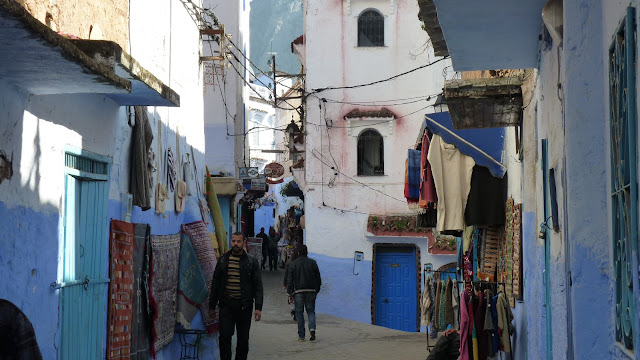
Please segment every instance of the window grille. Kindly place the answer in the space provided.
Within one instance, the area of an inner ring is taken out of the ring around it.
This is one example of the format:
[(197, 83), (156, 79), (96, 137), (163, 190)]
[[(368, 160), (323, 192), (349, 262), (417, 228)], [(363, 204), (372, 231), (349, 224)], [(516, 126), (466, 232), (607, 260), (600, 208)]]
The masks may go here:
[(97, 161), (84, 157), (66, 152), (65, 157), (65, 166), (70, 168), (88, 173), (96, 174), (101, 175), (108, 175), (108, 166), (106, 163)]
[(360, 15), (358, 19), (358, 46), (363, 47), (369, 47), (384, 46), (384, 17), (378, 12), (374, 10), (367, 10)]
[(366, 130), (359, 135), (357, 147), (357, 175), (366, 176), (373, 176), (384, 175), (384, 145), (383, 138), (376, 130)]
[(636, 175), (637, 171), (636, 150), (637, 146), (636, 121), (636, 91), (635, 56), (636, 52), (635, 17), (635, 9), (630, 7), (610, 49), (609, 55), (610, 127), (612, 190), (611, 188), (612, 210), (611, 216), (613, 232), (614, 268), (616, 283), (615, 301), (616, 340), (632, 351), (634, 347), (634, 338), (635, 307), (633, 279), (635, 271), (633, 265), (633, 254), (637, 254), (638, 220), (637, 207), (638, 200)]

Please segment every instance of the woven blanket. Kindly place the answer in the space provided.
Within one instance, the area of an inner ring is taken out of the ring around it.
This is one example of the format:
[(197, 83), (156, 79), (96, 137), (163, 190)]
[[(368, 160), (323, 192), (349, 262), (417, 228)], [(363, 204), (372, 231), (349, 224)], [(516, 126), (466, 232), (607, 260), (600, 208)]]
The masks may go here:
[(134, 285), (133, 308), (131, 335), (131, 360), (148, 360), (150, 357), (150, 333), (149, 296), (149, 286), (150, 254), (151, 250), (150, 239), (150, 228), (148, 224), (135, 224), (135, 238), (133, 258), (134, 278)]
[(178, 277), (178, 273), (180, 246), (180, 234), (159, 236), (151, 235), (152, 252), (150, 280), (150, 303), (153, 315), (152, 320), (152, 355), (154, 358), (160, 349), (171, 342), (173, 338), (176, 319), (176, 300)]
[(215, 251), (210, 235), (206, 226), (203, 221), (197, 221), (191, 223), (182, 225), (182, 230), (189, 238), (193, 247), (204, 278), (207, 289), (205, 300), (200, 307), (203, 319), (204, 325), (209, 334), (217, 330), (218, 320), (209, 316), (208, 306), (210, 298), (211, 284), (214, 272), (217, 262)]
[(190, 324), (197, 312), (199, 307), (205, 300), (207, 293), (207, 285), (197, 258), (196, 253), (188, 236), (184, 232), (181, 236), (181, 245), (179, 265), (178, 285), (177, 306), (176, 320), (186, 329), (191, 329)]
[(110, 277), (108, 303), (107, 352), (107, 359), (129, 359), (130, 357), (133, 298), (133, 251), (135, 225), (117, 220), (111, 220), (110, 239), (109, 247), (110, 251), (109, 273)]

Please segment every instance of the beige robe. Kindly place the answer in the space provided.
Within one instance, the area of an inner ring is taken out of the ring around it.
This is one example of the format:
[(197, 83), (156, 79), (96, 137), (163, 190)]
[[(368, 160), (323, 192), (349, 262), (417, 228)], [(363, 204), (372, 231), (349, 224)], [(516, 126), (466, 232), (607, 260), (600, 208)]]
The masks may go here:
[(472, 157), (462, 154), (455, 145), (449, 144), (443, 141), (439, 135), (434, 135), (429, 148), (428, 159), (431, 166), (436, 188), (438, 198), (437, 211), (437, 230), (441, 232), (447, 230), (464, 230), (464, 216), (468, 195), (470, 191), (470, 185), (473, 169), (475, 162)]

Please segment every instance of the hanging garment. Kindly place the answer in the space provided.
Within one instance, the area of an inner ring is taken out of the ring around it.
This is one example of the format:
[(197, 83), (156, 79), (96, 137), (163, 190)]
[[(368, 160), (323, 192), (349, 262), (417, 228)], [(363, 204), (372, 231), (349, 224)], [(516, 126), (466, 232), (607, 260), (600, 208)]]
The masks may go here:
[(490, 290), (486, 290), (485, 303), (486, 303), (485, 312), (484, 324), (483, 328), (486, 335), (487, 358), (491, 358), (496, 355), (493, 345), (495, 336), (495, 332), (493, 319), (492, 314), (492, 302), (493, 294)]
[(431, 298), (432, 292), (431, 288), (432, 286), (433, 280), (431, 276), (427, 276), (425, 282), (424, 290), (421, 296), (421, 325), (426, 326), (431, 325), (431, 320), (433, 301), (432, 296)]
[(464, 213), (470, 188), (472, 172), (475, 161), (471, 157), (464, 155), (457, 149), (455, 145), (445, 143), (438, 135), (434, 135), (429, 148), (428, 160), (431, 166), (438, 198), (438, 206), (437, 204), (438, 215), (437, 230), (441, 232), (447, 230), (462, 230), (464, 227)]
[(447, 328), (447, 324), (445, 315), (446, 301), (445, 303), (446, 297), (446, 283), (445, 281), (441, 281), (441, 292), (439, 308), (438, 312), (439, 320), (438, 324), (440, 329), (443, 330)]
[(408, 168), (408, 161), (409, 163), (408, 157), (405, 161), (405, 174), (404, 193), (404, 197), (408, 200), (406, 201), (410, 202), (409, 183)]
[(494, 353), (498, 353), (500, 345), (499, 344), (500, 336), (498, 324), (498, 320), (497, 303), (498, 296), (496, 294), (491, 300), (491, 316), (493, 324), (494, 334), (493, 339), (493, 343), (492, 345)]
[(151, 198), (153, 195), (153, 190), (152, 177), (149, 176), (153, 169), (149, 167), (149, 150), (152, 144), (153, 136), (153, 131), (149, 123), (146, 106), (135, 106), (135, 124), (133, 128), (131, 137), (132, 141), (131, 146), (131, 170), (130, 191), (132, 195), (132, 204), (138, 206), (144, 211), (150, 209), (151, 205)]
[(465, 289), (461, 295), (460, 310), (460, 349), (459, 347), (460, 359), (458, 360), (470, 360), (468, 348), (469, 348), (469, 340), (470, 334), (469, 330), (470, 326), (470, 319), (468, 311), (469, 294)]
[(466, 226), (463, 230), (463, 237), (462, 235), (463, 241), (463, 253), (466, 253), (469, 249), (472, 240), (474, 227), (472, 226)]
[(446, 325), (451, 325), (453, 329), (454, 323), (453, 307), (452, 300), (452, 295), (453, 283), (451, 278), (449, 278), (446, 284), (445, 293), (445, 319)]
[(475, 315), (474, 310), (475, 306), (474, 303), (478, 300), (473, 295), (468, 304), (469, 325), (470, 327), (469, 331), (471, 335), (471, 340), (469, 348), (469, 353), (470, 359), (478, 360), (478, 346), (476, 329), (475, 324)]
[(209, 172), (208, 167), (206, 167), (205, 190), (208, 208), (214, 224), (214, 228), (217, 239), (222, 240), (222, 244), (223, 246), (221, 250), (223, 254), (228, 251), (227, 233), (224, 226), (223, 218), (218, 198), (216, 194), (214, 184)]
[(454, 318), (454, 324), (453, 328), (459, 328), (459, 322), (460, 302), (460, 298), (459, 289), (457, 283), (457, 281), (455, 281), (452, 288), (452, 303)]
[(473, 171), (470, 190), (465, 211), (465, 223), (468, 225), (503, 225), (505, 222), (508, 177), (506, 173), (503, 178), (494, 177), (487, 167), (475, 165)]
[(178, 177), (176, 181), (175, 198), (175, 211), (179, 213), (183, 211), (185, 201), (185, 197), (187, 192), (187, 183), (183, 180), (182, 171), (183, 167), (181, 161), (179, 139), (180, 141), (179, 133), (176, 129), (176, 149), (178, 165), (174, 168), (174, 172), (177, 168)]
[(510, 335), (510, 329), (511, 323), (514, 318), (508, 301), (504, 293), (502, 291), (498, 296), (496, 305), (497, 309), (498, 321), (498, 327), (500, 335), (500, 349), (507, 353), (511, 352)]
[(422, 208), (428, 208), (429, 203), (437, 203), (438, 200), (433, 176), (431, 168), (431, 164), (427, 161), (430, 142), (427, 131), (425, 131), (422, 141), (420, 164), (420, 169), (421, 175), (419, 205)]
[(408, 189), (409, 197), (406, 199), (410, 202), (417, 203), (419, 199), (420, 193), (420, 151), (412, 149), (408, 149)]
[(477, 306), (474, 310), (474, 316), (475, 320), (474, 322), (476, 329), (476, 334), (478, 341), (477, 345), (478, 347), (478, 355), (480, 360), (487, 360), (488, 349), (487, 334), (484, 329), (486, 309), (486, 301), (483, 293), (479, 291), (478, 296), (478, 302)]
[(437, 283), (436, 289), (435, 308), (434, 310), (435, 314), (434, 323), (437, 328), (441, 330), (445, 330), (440, 325), (440, 317), (439, 313), (441, 304), (440, 298), (441, 300), (442, 282), (443, 281), (438, 280)]
[[(165, 200), (169, 199), (168, 192), (166, 185), (162, 182), (160, 178), (160, 174), (162, 174), (162, 170), (163, 162), (161, 154), (159, 157), (159, 162), (157, 174), (157, 184), (155, 196), (155, 214), (162, 214), (163, 217), (166, 218), (165, 210), (166, 208), (165, 204)], [(162, 125), (161, 121), (158, 121), (158, 149), (160, 155), (163, 151), (162, 142)]]

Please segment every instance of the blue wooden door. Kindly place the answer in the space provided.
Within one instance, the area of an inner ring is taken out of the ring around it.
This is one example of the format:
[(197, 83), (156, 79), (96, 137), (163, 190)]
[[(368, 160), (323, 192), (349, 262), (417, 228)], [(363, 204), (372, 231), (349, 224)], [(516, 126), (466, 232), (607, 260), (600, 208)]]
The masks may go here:
[(375, 278), (375, 324), (393, 329), (413, 332), (418, 331), (417, 326), (417, 269), (415, 249), (386, 249), (377, 252), (376, 259)]
[[(108, 269), (107, 265), (108, 253), (107, 214), (108, 186), (107, 175), (67, 168), (65, 183), (66, 192), (65, 201), (63, 266), (62, 276), (56, 287), (60, 289), (60, 314), (61, 324), (59, 358), (67, 360), (84, 359), (103, 359), (106, 329), (105, 314), (107, 301)], [(103, 164), (105, 174), (108, 168)], [(94, 166), (90, 171), (97, 171)]]

